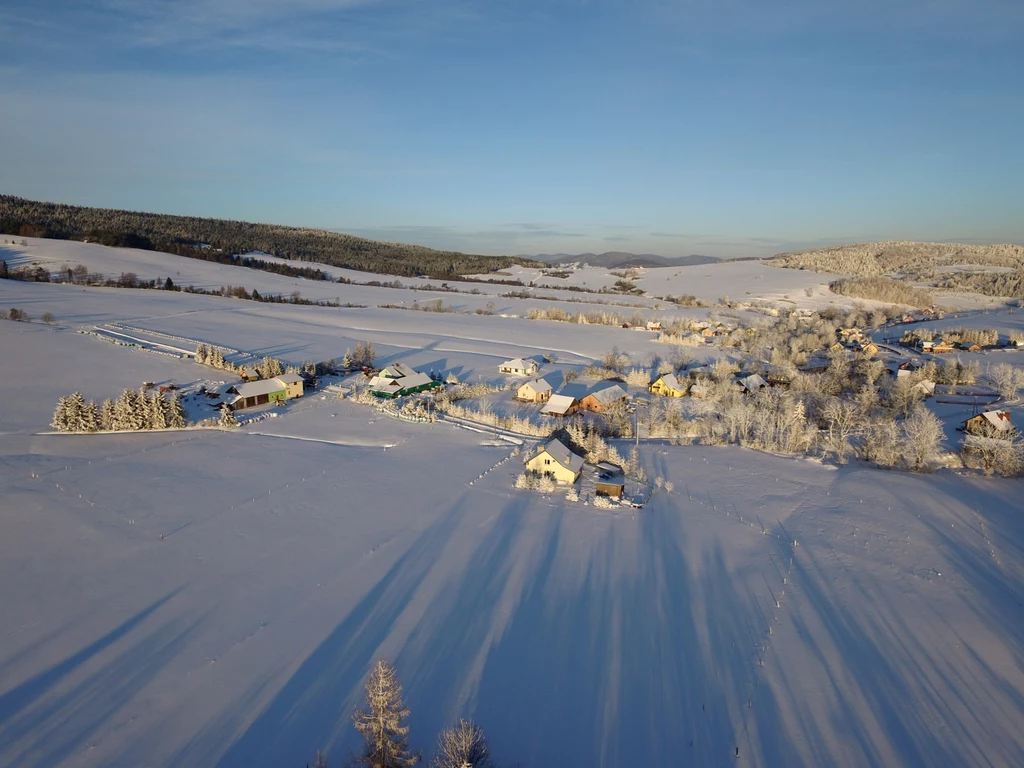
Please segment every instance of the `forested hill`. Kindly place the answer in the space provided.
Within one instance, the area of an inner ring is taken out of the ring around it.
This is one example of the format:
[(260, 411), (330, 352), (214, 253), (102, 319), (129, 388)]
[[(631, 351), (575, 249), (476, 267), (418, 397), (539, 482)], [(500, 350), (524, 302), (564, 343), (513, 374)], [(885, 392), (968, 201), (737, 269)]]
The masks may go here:
[(385, 274), (456, 279), (461, 275), (491, 272), (516, 264), (542, 266), (536, 262), (516, 257), (496, 257), (435, 250), (420, 246), (381, 242), (330, 231), (217, 219), (168, 215), (86, 207), (26, 200), (15, 196), (0, 195), (0, 233), (28, 237), (86, 240), (112, 246), (141, 248), (219, 261), (228, 255), (259, 251), (275, 256)]

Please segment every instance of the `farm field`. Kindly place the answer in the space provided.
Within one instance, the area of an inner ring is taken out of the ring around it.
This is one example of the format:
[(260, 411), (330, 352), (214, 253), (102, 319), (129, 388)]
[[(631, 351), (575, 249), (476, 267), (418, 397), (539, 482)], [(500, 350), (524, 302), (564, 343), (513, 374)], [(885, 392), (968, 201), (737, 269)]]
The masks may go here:
[[(147, 382), (221, 387), (233, 374), (164, 353), (202, 342), (293, 363), (339, 358), (361, 341), (375, 344), (378, 366), (398, 361), (468, 382), (524, 381), (496, 373), (505, 358), (546, 354), (541, 373), (580, 371), (614, 347), (637, 362), (670, 354), (651, 332), (511, 317), (390, 310), (268, 304), (202, 295), (0, 280), (0, 307), (22, 307), (34, 322), (0, 321), (0, 603), (0, 764), (34, 767), (303, 765), (321, 748), (337, 766), (358, 747), (350, 719), (371, 662), (383, 656), (396, 665), (410, 709), (411, 745), (429, 755), (441, 729), (470, 716), (485, 729), (500, 765), (890, 766), (1013, 766), (1024, 760), (1024, 525), (1019, 510), (1024, 481), (946, 471), (925, 475), (728, 447), (640, 440), (639, 462), (656, 484), (645, 507), (599, 507), (513, 486), (537, 440), (508, 440), (446, 422), (406, 423), (322, 390), (275, 411), (257, 410), (241, 429), (74, 435), (45, 434), (58, 397), (75, 390), (98, 400)], [(941, 329), (974, 323), (1009, 334), (1021, 329), (1020, 312), (933, 320)], [(946, 428), (947, 449), (970, 404), (932, 405)], [(208, 285), (241, 283), (238, 269), (177, 258), (180, 269), (224, 269)], [(413, 291), (326, 284), (346, 302), (372, 290), (417, 299)], [(125, 254), (96, 246), (95, 268), (119, 273)], [(695, 362), (712, 362), (732, 352), (710, 345), (687, 350)], [(671, 307), (662, 316), (708, 316), (712, 311)], [(1015, 361), (1015, 351), (967, 354)], [(143, 350), (109, 342), (115, 336), (151, 347)], [(773, 275), (823, 276), (763, 267)], [(452, 302), (491, 300), (454, 293)], [(500, 411), (510, 395), (489, 394)], [(109, 340), (76, 331), (101, 328)], [(633, 443), (612, 439), (624, 455)]]

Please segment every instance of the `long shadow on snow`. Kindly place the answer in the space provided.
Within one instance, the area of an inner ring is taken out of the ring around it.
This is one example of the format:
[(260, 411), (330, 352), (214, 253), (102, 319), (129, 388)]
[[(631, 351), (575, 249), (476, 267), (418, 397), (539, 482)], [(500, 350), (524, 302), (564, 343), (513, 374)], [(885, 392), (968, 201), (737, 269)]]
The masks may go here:
[(423, 532), (381, 579), (309, 656), (247, 730), (223, 755), (217, 764), (221, 768), (239, 768), (257, 765), (287, 765), (296, 763), (319, 747), (335, 754), (340, 730), (350, 730), (352, 705), (357, 701), (358, 689), (377, 654), (379, 646), (387, 637), (442, 551), (460, 515), (461, 505), (457, 504)]
[[(40, 673), (0, 696), (0, 725), (6, 726), (3, 733), (7, 734), (6, 723), (40, 698), (67, 676), (128, 634), (179, 592), (180, 587), (143, 609), (106, 634), (63, 661)], [(0, 749), (4, 742), (0, 741)]]

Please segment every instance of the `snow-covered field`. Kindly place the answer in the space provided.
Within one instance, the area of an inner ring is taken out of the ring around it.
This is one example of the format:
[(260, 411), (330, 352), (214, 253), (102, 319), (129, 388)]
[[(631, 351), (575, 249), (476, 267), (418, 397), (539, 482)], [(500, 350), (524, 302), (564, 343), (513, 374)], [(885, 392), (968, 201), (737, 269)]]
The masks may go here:
[(114, 345), (74, 330), (112, 323), (297, 361), (339, 356), (358, 340), (374, 341), (380, 362), (397, 361), (489, 379), (502, 358), (551, 351), (562, 365), (586, 364), (614, 345), (637, 358), (668, 350), (637, 331), (510, 318), (275, 305), (193, 295), (0, 281), (0, 306), (57, 315), (56, 326), (0, 321), (0, 735), (0, 766), (301, 766), (321, 747), (337, 765), (357, 746), (349, 719), (371, 661), (382, 655), (396, 664), (411, 709), (412, 745), (430, 754), (437, 731), (461, 717), (474, 717), (488, 734), (500, 763), (528, 766), (736, 765), (775, 766), (1014, 766), (1024, 763), (1024, 482), (940, 474), (920, 476), (722, 448), (641, 445), (648, 474), (671, 481), (643, 510), (607, 510), (511, 488), (521, 462), (509, 444), (446, 424), (405, 424), (353, 403), (314, 394), (243, 430), (76, 436), (43, 435), (57, 397), (74, 389), (99, 399), (146, 381), (201, 382), (219, 374), (188, 361)]

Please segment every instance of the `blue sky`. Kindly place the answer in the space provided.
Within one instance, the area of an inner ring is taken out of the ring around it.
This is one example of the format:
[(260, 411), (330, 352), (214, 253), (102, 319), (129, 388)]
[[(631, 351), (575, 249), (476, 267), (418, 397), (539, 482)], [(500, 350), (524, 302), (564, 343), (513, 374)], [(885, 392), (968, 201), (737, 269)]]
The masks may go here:
[(1024, 4), (1018, 0), (545, 0), (5, 0), (0, 7), (0, 192), (74, 203), (332, 228), (387, 239), (486, 254), (623, 250), (666, 254), (759, 255), (821, 244), (891, 238), (1024, 243)]

